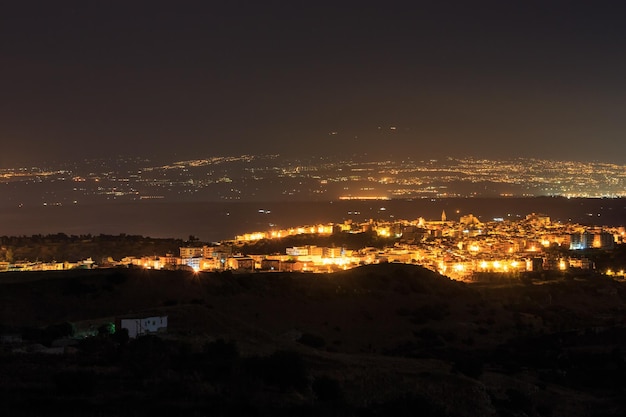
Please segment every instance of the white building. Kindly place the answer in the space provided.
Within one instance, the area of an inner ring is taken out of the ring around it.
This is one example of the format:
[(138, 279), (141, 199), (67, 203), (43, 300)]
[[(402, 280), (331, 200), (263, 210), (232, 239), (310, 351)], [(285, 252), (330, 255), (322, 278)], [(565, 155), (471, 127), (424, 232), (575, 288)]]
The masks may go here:
[(168, 316), (160, 316), (160, 317), (132, 318), (120, 319), (120, 327), (123, 329), (127, 329), (129, 338), (134, 338), (151, 333), (155, 333), (167, 329)]

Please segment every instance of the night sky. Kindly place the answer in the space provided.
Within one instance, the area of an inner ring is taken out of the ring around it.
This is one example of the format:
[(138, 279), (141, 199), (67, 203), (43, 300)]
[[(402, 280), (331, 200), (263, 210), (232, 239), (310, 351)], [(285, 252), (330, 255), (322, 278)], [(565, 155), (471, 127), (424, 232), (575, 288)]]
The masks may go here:
[(622, 1), (332, 1), (69, 1), (2, 1), (0, 16), (0, 168), (22, 164), (124, 155), (141, 155), (153, 158), (184, 158), (251, 153), (277, 153), (293, 156), (346, 152), (437, 157), (446, 155), (497, 158), (521, 156), (626, 163), (626, 7)]

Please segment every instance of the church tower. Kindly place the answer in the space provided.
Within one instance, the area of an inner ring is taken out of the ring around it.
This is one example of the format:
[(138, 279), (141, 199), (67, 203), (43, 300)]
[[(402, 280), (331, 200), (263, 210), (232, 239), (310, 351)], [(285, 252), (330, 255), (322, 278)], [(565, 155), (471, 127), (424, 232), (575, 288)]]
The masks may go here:
[(441, 220), (442, 222), (446, 222), (447, 218), (446, 215), (445, 210), (443, 210), (441, 216)]

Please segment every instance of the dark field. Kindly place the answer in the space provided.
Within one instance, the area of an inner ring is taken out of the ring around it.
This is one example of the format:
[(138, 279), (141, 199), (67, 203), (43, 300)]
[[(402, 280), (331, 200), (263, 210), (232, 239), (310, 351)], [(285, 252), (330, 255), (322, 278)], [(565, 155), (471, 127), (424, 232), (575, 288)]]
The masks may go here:
[[(225, 415), (330, 415), (363, 416), (390, 415), (479, 416), (624, 416), (626, 325), (626, 284), (595, 275), (546, 277), (546, 281), (502, 281), (489, 284), (461, 284), (415, 266), (383, 263), (331, 275), (293, 274), (207, 274), (121, 269), (0, 275), (0, 320), (5, 335), (21, 335), (22, 340), (4, 341), (0, 358), (0, 387), (3, 415)], [(120, 317), (168, 315), (168, 332), (128, 341), (122, 333), (109, 334), (105, 325)], [(57, 354), (43, 353), (48, 348), (60, 345), (64, 332), (77, 335), (98, 334), (73, 342)]]

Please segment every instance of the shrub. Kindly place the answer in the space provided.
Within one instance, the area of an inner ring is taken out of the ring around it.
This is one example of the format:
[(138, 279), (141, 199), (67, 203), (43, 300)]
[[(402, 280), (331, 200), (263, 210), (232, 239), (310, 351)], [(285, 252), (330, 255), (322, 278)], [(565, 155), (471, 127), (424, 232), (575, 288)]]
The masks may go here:
[(75, 335), (75, 327), (72, 323), (68, 322), (64, 322), (57, 324), (51, 325), (40, 331), (30, 334), (25, 338), (36, 340), (46, 345), (50, 345), (54, 340), (66, 337)]
[(116, 329), (114, 323), (108, 322), (98, 327), (98, 334), (104, 336), (111, 335), (115, 333)]

